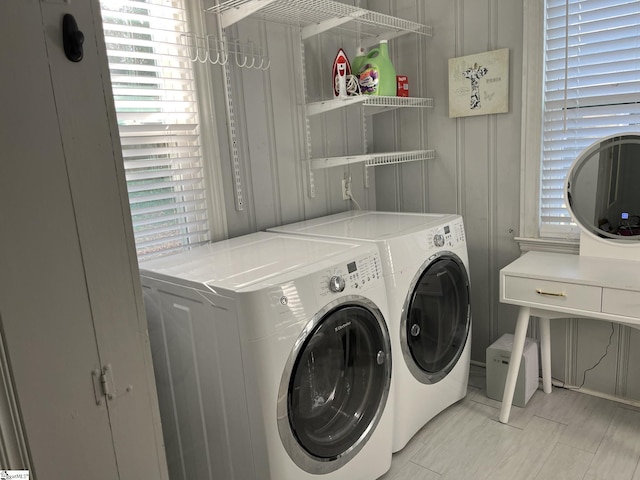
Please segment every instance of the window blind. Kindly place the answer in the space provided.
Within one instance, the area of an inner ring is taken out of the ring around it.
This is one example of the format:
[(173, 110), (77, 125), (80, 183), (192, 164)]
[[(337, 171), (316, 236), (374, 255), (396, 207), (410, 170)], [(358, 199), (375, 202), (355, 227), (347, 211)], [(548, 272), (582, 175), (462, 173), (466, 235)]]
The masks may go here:
[(101, 0), (101, 8), (108, 59), (122, 150), (136, 245), (139, 259), (167, 253), (207, 241), (209, 237), (206, 196), (195, 85), (191, 63), (181, 36), (188, 32), (183, 0)]
[(571, 219), (564, 200), (564, 183), (569, 167), (581, 151), (602, 137), (625, 131), (640, 131), (640, 11), (640, 0), (546, 0), (544, 100), (540, 204), (540, 235), (549, 237), (567, 234), (571, 229)]

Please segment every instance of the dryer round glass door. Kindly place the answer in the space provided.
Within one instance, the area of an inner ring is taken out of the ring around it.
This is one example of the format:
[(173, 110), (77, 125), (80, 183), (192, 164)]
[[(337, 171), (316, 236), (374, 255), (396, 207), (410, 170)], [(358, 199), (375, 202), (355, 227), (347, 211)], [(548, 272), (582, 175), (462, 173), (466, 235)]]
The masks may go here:
[(464, 349), (470, 328), (469, 282), (465, 266), (455, 254), (448, 252), (442, 252), (425, 263), (412, 282), (402, 313), (401, 324), (401, 344), (405, 362), (415, 378), (423, 383), (432, 384), (441, 380), (453, 369)]
[(375, 428), (383, 412), (389, 392), (391, 375), (390, 341), (385, 321), (377, 307), (372, 302), (360, 297), (348, 296), (328, 306), (309, 323), (296, 343), (282, 378), (278, 403), (278, 427), (284, 446), (296, 464), (309, 473), (320, 474), (334, 471), (349, 461), (363, 447)]

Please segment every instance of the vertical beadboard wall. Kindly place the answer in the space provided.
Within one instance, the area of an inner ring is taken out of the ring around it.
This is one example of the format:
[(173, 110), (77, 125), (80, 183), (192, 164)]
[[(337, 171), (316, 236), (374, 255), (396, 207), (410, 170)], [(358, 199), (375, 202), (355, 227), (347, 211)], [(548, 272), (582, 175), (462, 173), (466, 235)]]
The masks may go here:
[[(369, 0), (370, 8), (433, 25), (434, 33), (423, 56), (413, 40), (407, 37), (393, 43), (392, 55), (397, 72), (409, 75), (411, 90), (435, 98), (435, 108), (418, 117), (412, 112), (397, 112), (378, 119), (378, 129), (394, 135), (377, 137), (380, 149), (403, 146), (426, 137), (427, 145), (437, 151), (435, 161), (377, 168), (376, 200), (377, 210), (458, 213), (464, 217), (468, 241), (472, 295), (473, 335), (472, 359), (485, 362), (485, 348), (503, 334), (513, 332), (517, 310), (514, 306), (499, 304), (499, 270), (521, 254), (513, 237), (518, 235), (519, 226), (521, 126), (523, 1), (495, 0)], [(640, 400), (640, 378), (633, 367), (640, 359), (640, 331), (613, 324), (607, 322), (585, 319), (568, 319), (552, 321), (552, 376), (570, 384), (581, 385), (585, 371), (600, 362), (587, 376), (583, 386), (591, 391)], [(508, 47), (510, 58), (509, 113), (450, 119), (448, 115), (448, 59)], [(537, 324), (533, 322), (530, 335), (537, 336)]]
[[(342, 200), (342, 178), (351, 177), (353, 196), (363, 209), (375, 209), (374, 172), (369, 168), (370, 188), (365, 188), (363, 165), (318, 170), (314, 172), (315, 197), (310, 197), (306, 160), (308, 156), (307, 129), (303, 108), (305, 99), (302, 66), (302, 55), (305, 59), (308, 101), (316, 101), (332, 98), (331, 81), (332, 63), (339, 47), (355, 52), (355, 41), (349, 35), (324, 34), (301, 43), (299, 30), (295, 27), (246, 19), (225, 31), (229, 39), (253, 43), (264, 47), (271, 61), (271, 67), (265, 71), (237, 67), (232, 55), (229, 64), (244, 205), (243, 211), (236, 209), (231, 152), (225, 122), (225, 82), (222, 67), (212, 66), (215, 107), (224, 179), (226, 214), (229, 236), (233, 237), (274, 226), (343, 211), (353, 207), (350, 201)], [(362, 115), (359, 107), (336, 111), (310, 118), (311, 154), (313, 158), (363, 153)], [(210, 14), (205, 18), (208, 31), (215, 32), (215, 18)]]
[[(230, 66), (244, 202), (244, 210), (236, 210), (231, 156), (226, 130), (224, 101), (225, 79), (219, 66), (210, 67), (223, 172), (224, 196), (230, 237), (356, 207), (341, 197), (341, 178), (352, 177), (354, 196), (363, 209), (415, 212), (458, 213), (464, 217), (468, 240), (472, 294), (473, 336), (472, 359), (484, 363), (486, 347), (504, 333), (513, 333), (517, 311), (515, 307), (498, 303), (498, 271), (521, 254), (515, 239), (519, 228), (523, 22), (523, 0), (360, 0), (359, 6), (432, 25), (434, 37), (425, 39), (410, 34), (390, 42), (392, 60), (398, 73), (409, 76), (410, 96), (434, 97), (434, 109), (404, 109), (377, 115), (367, 126), (368, 147), (378, 151), (435, 148), (437, 159), (368, 169), (370, 188), (365, 187), (363, 166), (339, 167), (315, 171), (315, 198), (308, 195), (306, 122), (303, 113), (304, 98), (300, 40), (297, 28), (247, 19), (227, 30), (228, 38), (254, 42), (266, 48), (272, 67), (266, 72), (236, 68), (231, 58)], [(503, 48), (510, 48), (509, 113), (452, 119), (448, 116), (448, 59)], [(587, 320), (561, 320), (552, 322), (552, 368), (554, 377), (580, 383), (583, 371), (593, 365), (606, 348), (611, 328), (609, 323)], [(640, 380), (632, 366), (640, 359), (640, 332), (616, 325), (608, 357), (587, 377), (586, 388), (640, 399)], [(357, 107), (310, 118), (312, 157), (362, 153), (361, 110)], [(333, 31), (304, 42), (307, 96), (310, 102), (331, 97), (331, 64), (339, 46), (352, 58), (356, 45), (350, 36)], [(215, 33), (215, 19), (210, 14), (205, 17), (209, 33)]]
[[(429, 147), (436, 149), (436, 160), (427, 162), (377, 168), (376, 200), (378, 210), (459, 213), (464, 217), (468, 241), (472, 295), (473, 334), (472, 359), (484, 362), (486, 347), (503, 333), (513, 331), (515, 308), (498, 303), (498, 270), (519, 256), (519, 248), (513, 238), (519, 233), (521, 84), (522, 66), (522, 3), (509, 0), (375, 0), (375, 8), (395, 15), (418, 19), (433, 26), (434, 32), (424, 52), (408, 36), (394, 43), (392, 52), (397, 72), (409, 75), (410, 92), (426, 90), (426, 95), (434, 98), (435, 108), (420, 115), (409, 112), (399, 112), (378, 121), (388, 123), (384, 129), (397, 132), (393, 139), (380, 139), (381, 149), (395, 141), (407, 145), (424, 137)], [(448, 59), (492, 50), (509, 47), (510, 60), (509, 113), (450, 119), (448, 109)]]

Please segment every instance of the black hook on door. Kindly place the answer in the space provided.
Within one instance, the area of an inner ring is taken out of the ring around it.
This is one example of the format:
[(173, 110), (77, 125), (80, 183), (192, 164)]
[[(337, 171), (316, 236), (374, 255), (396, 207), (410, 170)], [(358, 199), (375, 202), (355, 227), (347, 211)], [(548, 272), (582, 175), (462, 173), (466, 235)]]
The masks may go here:
[(84, 35), (78, 28), (75, 18), (70, 14), (65, 14), (63, 18), (63, 44), (66, 57), (73, 62), (80, 62), (83, 57), (83, 49)]

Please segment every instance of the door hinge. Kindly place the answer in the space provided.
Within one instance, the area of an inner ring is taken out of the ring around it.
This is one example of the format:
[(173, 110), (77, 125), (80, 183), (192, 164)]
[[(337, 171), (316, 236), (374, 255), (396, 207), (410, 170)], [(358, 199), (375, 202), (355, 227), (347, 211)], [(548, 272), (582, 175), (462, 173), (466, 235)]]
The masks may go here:
[(96, 405), (102, 405), (102, 399), (106, 397), (107, 400), (111, 400), (115, 398), (116, 393), (113, 378), (111, 366), (109, 364), (102, 366), (102, 369), (96, 369), (92, 371), (92, 375), (95, 399), (96, 401)]

